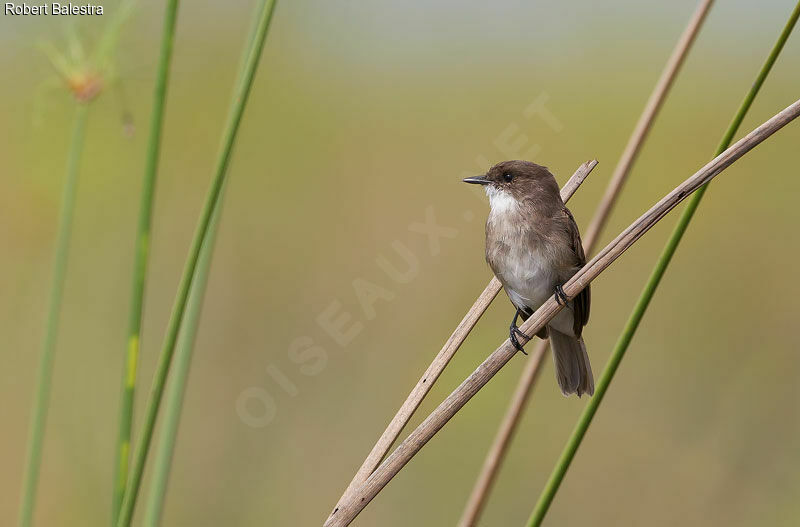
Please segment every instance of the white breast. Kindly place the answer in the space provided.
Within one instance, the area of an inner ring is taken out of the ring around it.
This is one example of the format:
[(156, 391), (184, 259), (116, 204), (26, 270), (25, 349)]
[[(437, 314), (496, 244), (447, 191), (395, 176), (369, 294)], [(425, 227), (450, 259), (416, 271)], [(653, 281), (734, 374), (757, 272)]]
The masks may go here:
[(519, 241), (528, 237), (523, 233), (531, 227), (520, 213), (520, 206), (511, 193), (489, 186), (486, 191), (489, 198), (491, 208), (488, 220), (493, 225), (493, 232), (503, 240), (512, 250), (504, 254), (497, 263), (511, 301), (518, 307), (525, 307), (535, 310), (553, 293), (556, 282), (556, 277), (551, 263), (552, 257), (543, 246), (532, 247)]
[(519, 307), (527, 307), (535, 311), (540, 305), (552, 295), (556, 284), (556, 278), (553, 268), (548, 259), (541, 251), (519, 247), (513, 248), (503, 261), (503, 276), (508, 293), (515, 305)]
[[(555, 288), (558, 283), (557, 277), (550, 262), (549, 256), (541, 251), (527, 251), (523, 249), (512, 249), (507, 258), (503, 258), (503, 272), (504, 288), (514, 306), (535, 311), (554, 294)], [(565, 334), (574, 336), (573, 325), (573, 313), (571, 309), (563, 309), (549, 324)]]

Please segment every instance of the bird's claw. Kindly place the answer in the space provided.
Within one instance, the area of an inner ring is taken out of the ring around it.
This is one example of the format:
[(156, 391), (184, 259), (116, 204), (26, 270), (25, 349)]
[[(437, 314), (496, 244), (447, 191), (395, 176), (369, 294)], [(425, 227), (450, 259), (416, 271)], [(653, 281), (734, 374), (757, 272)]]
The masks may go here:
[(513, 323), (510, 327), (510, 334), (509, 338), (512, 344), (516, 350), (520, 351), (524, 354), (527, 355), (527, 354), (517, 338), (518, 335), (526, 339), (526, 340), (530, 340), (530, 337), (524, 333)]
[(561, 285), (556, 285), (555, 290), (554, 297), (559, 306), (569, 307), (569, 298), (565, 293)]

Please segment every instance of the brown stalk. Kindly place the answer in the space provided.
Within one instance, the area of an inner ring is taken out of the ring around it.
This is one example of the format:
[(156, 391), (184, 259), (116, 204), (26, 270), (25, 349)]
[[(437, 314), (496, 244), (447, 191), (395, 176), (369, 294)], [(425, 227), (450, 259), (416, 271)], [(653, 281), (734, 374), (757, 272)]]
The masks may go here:
[[(343, 502), (350, 493), (364, 482), (380, 463), (414, 413), (466, 338), (502, 287), (497, 278), (493, 277), (423, 374), (385, 430), (353, 478), (339, 501)], [(597, 164), (597, 159), (584, 163), (578, 168), (561, 190), (561, 198), (567, 202)]]
[[(641, 148), (675, 78), (705, 19), (714, 0), (701, 0), (667, 62), (616, 166), (605, 192), (587, 229), (583, 241), (584, 251), (587, 255), (591, 254), (611, 212)], [(476, 525), (486, 503), (487, 498), (517, 427), (538, 374), (542, 359), (549, 347), (548, 340), (540, 340), (525, 365), (521, 376), (494, 440), (488, 452), (459, 523), (459, 527), (472, 527)]]
[[(516, 351), (507, 339), (406, 438), (367, 479), (359, 488), (346, 496), (325, 523), (324, 527), (340, 527), (349, 525), (352, 521), (380, 491), (443, 426), (515, 355)], [(763, 124), (712, 160), (668, 194), (615, 238), (563, 286), (564, 293), (571, 299), (607, 268), (654, 225), (688, 196), (709, 182), (726, 168), (784, 126), (800, 115), (800, 99)], [(548, 323), (563, 307), (551, 297), (519, 328), (526, 334), (533, 335)]]

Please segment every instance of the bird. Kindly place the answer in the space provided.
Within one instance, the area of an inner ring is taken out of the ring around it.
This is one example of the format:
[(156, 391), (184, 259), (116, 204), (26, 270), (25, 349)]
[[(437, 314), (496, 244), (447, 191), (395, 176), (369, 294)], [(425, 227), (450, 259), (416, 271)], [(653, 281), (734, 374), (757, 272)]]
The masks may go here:
[(518, 337), (533, 338), (521, 332), (517, 324), (518, 319), (526, 320), (552, 295), (564, 308), (536, 334), (541, 338), (549, 338), (555, 366), (557, 382), (563, 394), (594, 395), (594, 380), (582, 332), (589, 319), (591, 293), (588, 284), (574, 299), (569, 300), (562, 287), (586, 262), (578, 227), (571, 212), (564, 204), (554, 175), (544, 166), (526, 160), (511, 160), (497, 163), (484, 174), (463, 179), (466, 183), (482, 185), (488, 197), (490, 208), (485, 227), (485, 259), (502, 286), (516, 310), (509, 328), (509, 339), (516, 349), (525, 353)]

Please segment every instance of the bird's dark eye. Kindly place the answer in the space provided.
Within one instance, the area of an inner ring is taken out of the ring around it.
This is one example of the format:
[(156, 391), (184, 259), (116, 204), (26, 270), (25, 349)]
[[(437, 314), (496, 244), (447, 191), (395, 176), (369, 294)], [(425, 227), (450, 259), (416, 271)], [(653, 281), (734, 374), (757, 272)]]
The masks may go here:
[(510, 173), (504, 173), (503, 176), (504, 181), (509, 182), (511, 182), (513, 178), (513, 175)]

